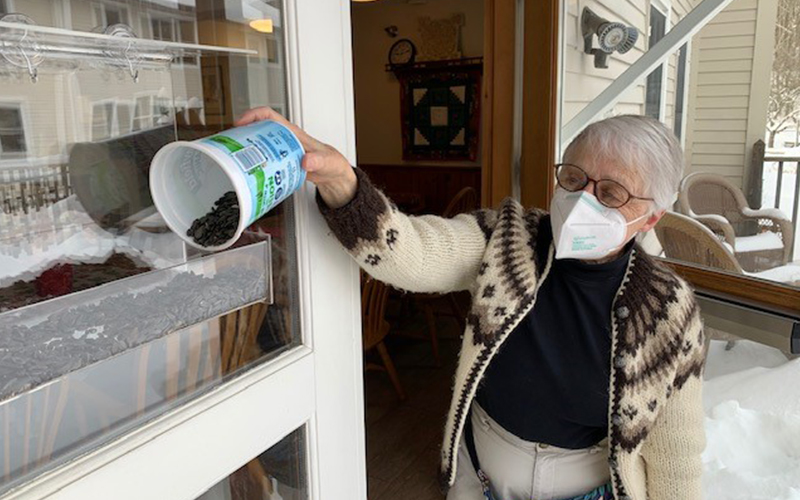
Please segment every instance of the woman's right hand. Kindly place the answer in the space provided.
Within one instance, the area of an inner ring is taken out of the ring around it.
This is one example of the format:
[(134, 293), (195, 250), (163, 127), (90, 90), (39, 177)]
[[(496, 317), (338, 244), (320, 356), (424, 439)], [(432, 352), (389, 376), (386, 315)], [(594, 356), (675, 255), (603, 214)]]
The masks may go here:
[(247, 111), (235, 122), (235, 126), (244, 126), (258, 121), (271, 120), (280, 123), (288, 128), (297, 136), (304, 148), (306, 153), (302, 161), (302, 167), (307, 173), (307, 179), (316, 185), (321, 196), (327, 205), (331, 208), (339, 208), (347, 204), (355, 196), (358, 181), (353, 169), (345, 157), (336, 149), (313, 138), (304, 131), (290, 122), (284, 117), (269, 107), (259, 107)]

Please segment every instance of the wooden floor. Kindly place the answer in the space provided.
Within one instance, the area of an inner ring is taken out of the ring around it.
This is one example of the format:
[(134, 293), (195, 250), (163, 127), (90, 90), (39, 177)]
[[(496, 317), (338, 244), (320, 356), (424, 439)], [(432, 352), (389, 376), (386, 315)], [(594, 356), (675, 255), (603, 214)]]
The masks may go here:
[[(450, 397), (451, 385), (459, 346), (457, 325), (452, 318), (438, 317), (437, 322), (443, 366), (436, 368), (429, 341), (402, 338), (391, 333), (386, 344), (396, 365), (407, 396), (405, 402), (400, 402), (386, 373), (369, 371), (365, 375), (368, 494), (369, 500), (442, 500), (437, 481), (437, 473), (442, 432)], [(390, 312), (388, 316), (395, 332), (427, 331), (424, 318), (415, 313), (410, 319), (402, 319)]]

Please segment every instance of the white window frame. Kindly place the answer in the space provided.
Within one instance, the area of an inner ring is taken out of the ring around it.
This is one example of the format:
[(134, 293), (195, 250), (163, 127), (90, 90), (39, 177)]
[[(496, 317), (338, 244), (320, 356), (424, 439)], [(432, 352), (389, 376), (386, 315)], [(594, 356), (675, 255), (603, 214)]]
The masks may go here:
[[(134, 97), (134, 102), (132, 126), (132, 131), (146, 130), (155, 126), (155, 118), (153, 112), (153, 105), (156, 94), (151, 92), (144, 92), (142, 93), (136, 93)], [(139, 103), (140, 99), (147, 99), (147, 105), (143, 108), (148, 112), (140, 116), (136, 114), (139, 109)], [(149, 120), (149, 122), (144, 125), (140, 124), (142, 120)], [(137, 124), (137, 119), (139, 122), (139, 127), (135, 128)]]
[[(112, 98), (108, 99), (103, 99), (92, 102), (90, 116), (91, 128), (90, 137), (92, 141), (99, 141), (113, 138), (119, 135), (119, 130), (117, 122), (117, 118), (116, 99)], [(95, 137), (95, 124), (94, 120), (96, 108), (100, 107), (104, 108), (111, 103), (111, 116), (104, 115), (111, 124), (107, 123), (108, 135), (107, 137)]]
[[(180, 43), (199, 44), (199, 33), (197, 23), (194, 19), (188, 18), (185, 19), (177, 18), (175, 20), (175, 29), (177, 29), (178, 38)], [(193, 39), (188, 41), (182, 39), (181, 23), (191, 21), (193, 33)], [(199, 67), (199, 60), (198, 56), (184, 56), (179, 58), (180, 63), (184, 66), (191, 67)]]
[(0, 100), (0, 108), (13, 108), (19, 110), (25, 148), (24, 152), (14, 152), (4, 153), (2, 150), (2, 145), (0, 142), (0, 163), (16, 160), (28, 157), (33, 149), (31, 141), (32, 136), (30, 128), (30, 119), (26, 99), (22, 98), (4, 98)]
[[(155, 39), (152, 25), (153, 21), (168, 22), (171, 24), (173, 37), (171, 42), (180, 43), (199, 44), (199, 33), (196, 20), (186, 17), (170, 17), (169, 15), (149, 12), (142, 16), (142, 20), (147, 26), (147, 31), (142, 30), (143, 36), (145, 32), (150, 38)], [(181, 56), (175, 58), (172, 63), (174, 67), (178, 68), (189, 67), (199, 67), (199, 60), (197, 56)], [(185, 41), (182, 39), (181, 22), (191, 22), (193, 26), (193, 33), (194, 39), (190, 41)]]
[[(648, 31), (647, 35), (648, 43), (648, 51), (650, 47), (649, 44), (651, 20), (651, 8), (658, 10), (665, 18), (665, 36), (672, 27), (671, 13), (672, 13), (671, 3), (667, 0), (651, 0), (647, 13), (647, 23)], [(667, 87), (667, 76), (668, 64), (665, 62), (659, 66), (661, 69), (661, 80), (659, 102), (658, 120), (664, 122), (666, 115)], [(645, 87), (645, 109), (647, 104), (647, 91)], [(645, 85), (646, 87), (647, 78), (645, 78)], [(657, 67), (652, 71), (655, 71), (659, 68)]]
[[(366, 479), (359, 268), (344, 250), (332, 247), (335, 243), (315, 205), (313, 187), (307, 184), (295, 194), (300, 298), (300, 326), (304, 344), (223, 384), (218, 388), (143, 425), (126, 436), (43, 475), (4, 496), (4, 500), (38, 499), (57, 500), (95, 499), (100, 491), (113, 491), (115, 500), (139, 500), (143, 498), (195, 500), (199, 495), (304, 424), (308, 435), (307, 457), (310, 498), (363, 500), (367, 498)], [(345, 2), (286, 0), (287, 76), (292, 119), (315, 137), (337, 148), (355, 165), (355, 137), (349, 5)]]
[[(114, 138), (134, 132), (133, 126), (136, 109), (136, 101), (124, 100), (113, 98), (103, 99), (92, 102), (91, 115), (91, 140), (94, 141)], [(94, 111), (96, 107), (109, 105), (107, 104), (112, 104), (112, 111), (110, 121), (109, 135), (105, 138), (99, 138), (94, 136), (95, 125), (94, 122)], [(130, 110), (127, 126), (127, 130), (123, 130), (120, 126), (120, 120), (119, 108), (126, 105)], [(151, 100), (150, 110), (152, 114), (154, 100)], [(147, 116), (155, 116), (154, 114)]]
[[(118, 135), (126, 135), (133, 132), (133, 119), (135, 112), (135, 101), (127, 100), (122, 100), (118, 99), (116, 103), (115, 110), (115, 123), (117, 127), (117, 131)], [(130, 112), (127, 124), (126, 130), (120, 129), (120, 116), (119, 109), (124, 106), (128, 106)]]
[(687, 123), (687, 114), (689, 95), (692, 52), (692, 41), (688, 40), (685, 44), (686, 50), (686, 56), (683, 69), (684, 75), (683, 89), (677, 89), (678, 81), (678, 73), (680, 70), (680, 47), (677, 53), (676, 62), (676, 73), (675, 77), (676, 85), (675, 93), (676, 99), (674, 104), (673, 119), (673, 130), (676, 129), (674, 121), (677, 120), (677, 99), (679, 90), (681, 91), (682, 103), (682, 115), (679, 132), (679, 139), (682, 147), (685, 147)]
[[(124, 12), (124, 17), (127, 19), (122, 23), (132, 26), (132, 19), (130, 10), (127, 5), (109, 1), (105, 1), (103, 2), (94, 2), (91, 4), (93, 20), (95, 26), (100, 26), (105, 27), (109, 26), (107, 14), (107, 7), (112, 6), (122, 12)], [(101, 14), (101, 18), (99, 20), (97, 14), (98, 10)]]
[[(149, 91), (134, 94), (132, 120), (131, 131), (137, 131), (150, 129), (162, 125), (166, 123), (159, 123), (158, 119), (163, 115), (156, 112), (157, 105), (160, 99), (166, 99), (170, 101), (170, 105), (172, 105), (172, 99), (159, 95), (158, 92)], [(138, 104), (141, 99), (147, 99), (147, 106), (144, 106), (147, 112), (137, 117)], [(147, 120), (146, 126), (139, 126), (139, 128), (134, 128), (137, 124), (137, 120)]]

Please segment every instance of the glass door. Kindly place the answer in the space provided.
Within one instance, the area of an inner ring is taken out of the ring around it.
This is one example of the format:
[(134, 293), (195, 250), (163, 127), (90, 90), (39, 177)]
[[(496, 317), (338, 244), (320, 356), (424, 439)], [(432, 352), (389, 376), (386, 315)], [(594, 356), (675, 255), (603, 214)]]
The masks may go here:
[(313, 187), (307, 186), (246, 230), (234, 248), (212, 254), (193, 250), (168, 229), (154, 207), (149, 191), (149, 164), (156, 151), (170, 141), (199, 139), (230, 127), (243, 110), (269, 105), (354, 159), (348, 2), (275, 0), (0, 0), (0, 349), (0, 498), (96, 498), (99, 492), (113, 492), (115, 498), (225, 499), (276, 498), (365, 498), (357, 269), (329, 237), (313, 202)]

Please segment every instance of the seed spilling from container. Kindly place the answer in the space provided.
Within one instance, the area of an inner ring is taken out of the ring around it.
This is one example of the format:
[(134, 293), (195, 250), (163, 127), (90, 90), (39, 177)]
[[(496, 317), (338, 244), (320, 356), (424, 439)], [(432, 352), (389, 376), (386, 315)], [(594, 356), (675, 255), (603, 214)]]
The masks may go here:
[(229, 191), (216, 201), (213, 208), (205, 215), (195, 220), (186, 234), (198, 244), (206, 247), (220, 245), (231, 239), (236, 233), (239, 221), (239, 203), (235, 191)]

